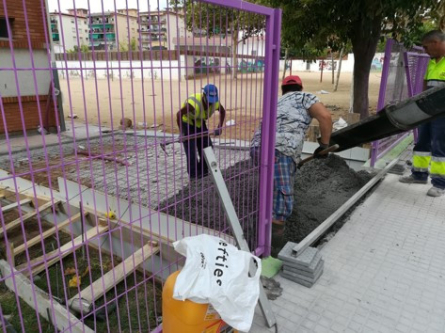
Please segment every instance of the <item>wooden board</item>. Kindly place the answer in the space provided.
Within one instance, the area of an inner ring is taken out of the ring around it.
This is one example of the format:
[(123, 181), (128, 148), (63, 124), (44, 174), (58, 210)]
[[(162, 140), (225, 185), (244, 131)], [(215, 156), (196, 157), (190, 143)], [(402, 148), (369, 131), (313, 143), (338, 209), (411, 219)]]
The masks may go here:
[[(58, 331), (68, 331), (76, 333), (93, 333), (94, 331), (80, 321), (64, 307), (55, 301), (50, 299), (50, 296), (45, 292), (30, 282), (30, 280), (13, 268), (4, 260), (0, 260), (0, 268), (2, 275), (7, 277), (4, 282), (8, 289), (15, 293), (31, 307), (37, 310), (42, 317), (57, 326)], [(10, 277), (13, 273), (14, 277), (14, 280)], [(37, 309), (36, 309), (35, 304), (37, 304)]]
[[(46, 257), (47, 261), (41, 264), (32, 269), (32, 274), (34, 275), (38, 274), (44, 270), (62, 259), (80, 247), (92, 238), (107, 231), (110, 226), (102, 226), (101, 225), (92, 228), (85, 233), (84, 236), (81, 235), (77, 237), (72, 241), (70, 241), (59, 248), (46, 254), (46, 256), (42, 256), (32, 260), (29, 262), (21, 265), (16, 268), (20, 270), (22, 269), (39, 262), (43, 262)], [(29, 276), (29, 269), (23, 272), (25, 276)], [(82, 242), (82, 237), (84, 240)]]
[(147, 244), (104, 275), (85, 288), (78, 294), (70, 299), (69, 304), (71, 305), (82, 300), (92, 303), (101, 297), (116, 285), (125, 279), (130, 274), (136, 270), (136, 268), (153, 255), (159, 251), (159, 247), (151, 244)]
[(70, 218), (60, 223), (56, 226), (49, 229), (44, 232), (40, 235), (38, 235), (35, 237), (27, 241), (26, 243), (22, 244), (16, 248), (14, 252), (14, 256), (16, 256), (21, 253), (25, 251), (26, 248), (30, 248), (35, 245), (41, 242), (42, 239), (45, 239), (51, 236), (57, 232), (55, 231), (59, 231), (70, 224), (76, 222), (79, 218), (80, 220), (81, 215), (82, 214), (78, 213), (76, 214)]
[(19, 206), (21, 206), (27, 204), (31, 202), (31, 199), (24, 199), (18, 202), (14, 203), (13, 203), (3, 207), (0, 209), (3, 214)]
[(36, 210), (32, 212), (26, 214), (10, 223), (8, 223), (5, 227), (5, 229), (1, 228), (0, 229), (0, 234), (3, 234), (3, 232), (6, 232), (20, 225), (21, 223), (26, 221), (34, 217), (38, 214), (40, 214), (46, 210), (50, 208), (55, 206), (61, 202), (57, 200), (53, 202), (49, 202), (41, 206)]

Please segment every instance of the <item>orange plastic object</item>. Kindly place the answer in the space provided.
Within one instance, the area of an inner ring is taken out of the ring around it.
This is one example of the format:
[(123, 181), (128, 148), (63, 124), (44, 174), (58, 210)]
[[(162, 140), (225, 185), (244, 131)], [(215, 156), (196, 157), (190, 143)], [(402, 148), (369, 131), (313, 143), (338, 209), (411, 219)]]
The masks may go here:
[(173, 299), (173, 293), (175, 282), (180, 271), (176, 271), (168, 277), (163, 289), (162, 300), (162, 314), (163, 320), (162, 329), (163, 333), (233, 333), (238, 332), (221, 320), (219, 315), (210, 304), (199, 304), (189, 300), (181, 301)]

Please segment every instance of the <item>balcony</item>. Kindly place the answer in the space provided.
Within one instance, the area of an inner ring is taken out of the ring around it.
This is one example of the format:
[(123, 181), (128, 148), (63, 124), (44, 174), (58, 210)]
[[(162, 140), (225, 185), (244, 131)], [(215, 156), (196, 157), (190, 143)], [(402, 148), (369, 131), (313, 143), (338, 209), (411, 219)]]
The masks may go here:
[(112, 23), (102, 23), (98, 22), (100, 23), (92, 23), (90, 24), (90, 28), (95, 29), (114, 29), (114, 24)]
[(116, 38), (115, 33), (103, 34), (94, 34), (94, 33), (90, 35), (90, 39), (93, 41), (109, 41), (111, 42), (116, 40)]
[(107, 33), (114, 33), (115, 31), (114, 27), (110, 28), (106, 28), (105, 30), (103, 29), (94, 28), (89, 30), (90, 35), (92, 33), (102, 33), (100, 34)]

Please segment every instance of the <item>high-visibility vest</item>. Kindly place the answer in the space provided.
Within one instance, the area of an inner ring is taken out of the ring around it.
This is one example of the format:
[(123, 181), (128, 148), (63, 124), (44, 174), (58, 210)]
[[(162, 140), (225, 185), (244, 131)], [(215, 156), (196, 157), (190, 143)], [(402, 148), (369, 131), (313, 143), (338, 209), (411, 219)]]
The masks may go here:
[(199, 93), (198, 94), (194, 94), (188, 97), (188, 99), (182, 104), (181, 108), (184, 108), (189, 103), (195, 110), (190, 112), (182, 116), (182, 121), (199, 128), (202, 126), (202, 122), (210, 118), (216, 110), (218, 110), (220, 106), (219, 101), (211, 105), (208, 110), (205, 110), (202, 101), (203, 94)]
[(431, 59), (428, 64), (427, 70), (424, 78), (427, 83), (427, 87), (445, 86), (445, 57), (443, 57), (438, 61), (435, 60), (437, 59)]

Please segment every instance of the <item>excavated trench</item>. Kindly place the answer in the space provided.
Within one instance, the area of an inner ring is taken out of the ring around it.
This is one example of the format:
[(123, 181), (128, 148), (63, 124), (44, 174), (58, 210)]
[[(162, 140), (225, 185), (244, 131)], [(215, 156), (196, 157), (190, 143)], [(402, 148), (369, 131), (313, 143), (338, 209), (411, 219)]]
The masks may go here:
[[(285, 238), (289, 241), (298, 242), (303, 239), (352, 196), (368, 181), (372, 178), (372, 175), (364, 171), (356, 172), (348, 167), (347, 163), (340, 157), (331, 154), (328, 158), (309, 162), (297, 171), (294, 192), (295, 199), (293, 212), (286, 224)], [(184, 220), (218, 230), (227, 230), (228, 225), (217, 193), (210, 176), (198, 181), (192, 182), (177, 194), (158, 205), (160, 210)], [(232, 200), (249, 243), (253, 247), (256, 237), (256, 222), (258, 218), (258, 204), (257, 200), (259, 187), (258, 170), (252, 167), (251, 161), (242, 161), (222, 172)]]

